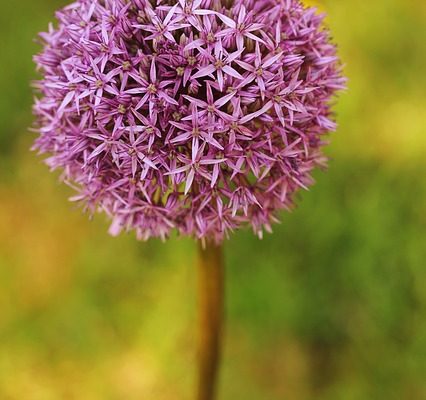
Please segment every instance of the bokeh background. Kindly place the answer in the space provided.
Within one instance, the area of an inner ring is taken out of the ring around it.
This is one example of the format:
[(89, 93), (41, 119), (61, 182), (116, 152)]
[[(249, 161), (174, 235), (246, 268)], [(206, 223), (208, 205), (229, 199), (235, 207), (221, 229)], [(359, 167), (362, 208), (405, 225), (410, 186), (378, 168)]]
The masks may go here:
[[(283, 223), (260, 242), (249, 232), (238, 232), (226, 246), (227, 276), (227, 331), (220, 390), (220, 400), (377, 400), (426, 400), (426, 3), (422, 0), (378, 0), (363, 2), (356, 0), (325, 0), (312, 3), (329, 13), (327, 21), (340, 48), (339, 53), (345, 63), (350, 86), (336, 107), (340, 127), (327, 151), (331, 159), (329, 172), (316, 174), (317, 186), (300, 196), (299, 206), (293, 213), (283, 215)], [(34, 136), (30, 134), (32, 93), (28, 83), (36, 77), (31, 57), (39, 49), (33, 39), (38, 31), (45, 29), (55, 10), (66, 3), (62, 0), (1, 1), (0, 21), (0, 399), (5, 400), (183, 400), (191, 398), (194, 372), (195, 279), (194, 274), (195, 244), (190, 240), (173, 238), (165, 244), (155, 241), (137, 243), (131, 235), (113, 239), (106, 234), (107, 223), (101, 215), (91, 222), (67, 201), (70, 193), (29, 149)]]

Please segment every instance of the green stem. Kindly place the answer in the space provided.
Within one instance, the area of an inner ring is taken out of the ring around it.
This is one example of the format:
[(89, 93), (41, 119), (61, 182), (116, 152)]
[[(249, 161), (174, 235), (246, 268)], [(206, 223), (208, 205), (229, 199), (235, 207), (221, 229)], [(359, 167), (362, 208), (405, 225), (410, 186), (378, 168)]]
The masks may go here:
[(208, 242), (204, 248), (200, 242), (198, 256), (198, 280), (199, 332), (198, 355), (198, 379), (197, 400), (214, 400), (216, 395), (216, 389), (218, 370), (220, 359), (221, 342), (223, 319), (224, 297), (224, 272), (223, 251), (222, 247)]

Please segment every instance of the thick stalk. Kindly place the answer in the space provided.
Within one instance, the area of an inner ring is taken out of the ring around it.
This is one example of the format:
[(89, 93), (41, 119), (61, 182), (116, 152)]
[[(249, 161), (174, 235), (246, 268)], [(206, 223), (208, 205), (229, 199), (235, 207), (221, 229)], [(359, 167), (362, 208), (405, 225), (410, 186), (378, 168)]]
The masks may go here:
[(203, 248), (200, 242), (198, 254), (198, 304), (199, 332), (198, 355), (198, 379), (197, 400), (214, 400), (216, 395), (216, 386), (220, 357), (224, 301), (224, 271), (223, 252), (222, 247), (208, 242), (204, 248)]

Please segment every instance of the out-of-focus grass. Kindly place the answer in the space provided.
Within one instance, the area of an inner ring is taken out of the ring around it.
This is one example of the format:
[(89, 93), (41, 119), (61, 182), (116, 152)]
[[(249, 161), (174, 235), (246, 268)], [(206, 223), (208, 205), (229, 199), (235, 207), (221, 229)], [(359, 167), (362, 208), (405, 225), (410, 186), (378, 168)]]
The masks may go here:
[(346, 155), (357, 158), (364, 157), (375, 157), (386, 161), (423, 159), (426, 143), (425, 127), (426, 117), (424, 112), (425, 100), (424, 91), (426, 83), (422, 73), (426, 65), (426, 56), (423, 40), (426, 34), (426, 7), (424, 2), (418, 1), (405, 2), (400, 0), (390, 0), (358, 3), (350, 0), (336, 2), (329, 0), (321, 2), (329, 14), (328, 21), (340, 46), (340, 54), (347, 65), (346, 72), (349, 78), (349, 90), (347, 95), (343, 96), (337, 108), (341, 128), (332, 147), (334, 152), (340, 156)]
[[(249, 232), (238, 232), (227, 245), (227, 334), (220, 399), (269, 400), (311, 400), (406, 399), (421, 400), (426, 398), (426, 193), (426, 162), (425, 79), (426, 55), (424, 48), (426, 6), (423, 1), (383, 0), (363, 4), (352, 0), (337, 1), (311, 1), (330, 14), (327, 20), (339, 45), (349, 79), (349, 89), (337, 106), (340, 128), (329, 149), (332, 160), (327, 174), (317, 173), (318, 184), (308, 193), (302, 193), (299, 209), (283, 216), (283, 223), (260, 242)], [(82, 399), (86, 400), (190, 399), (194, 368), (194, 244), (191, 240), (173, 238), (165, 244), (155, 241), (138, 244), (131, 235), (113, 239), (105, 234), (107, 224), (101, 216), (90, 222), (65, 199), (70, 194), (28, 149), (33, 138), (25, 132), (31, 120), (29, 80), (35, 77), (30, 57), (37, 47), (32, 40), (38, 30), (44, 29), (54, 10), (65, 1), (23, 1), (5, 4), (0, 15), (0, 85), (4, 94), (0, 99), (0, 333), (0, 399), (17, 400)]]
[(36, 35), (38, 31), (47, 29), (48, 22), (52, 20), (53, 10), (67, 3), (62, 0), (51, 0), (35, 1), (26, 0), (22, 1), (2, 1), (0, 17), (0, 87), (2, 91), (0, 98), (0, 114), (1, 118), (0, 129), (0, 158), (14, 151), (17, 138), (23, 134), (31, 122), (31, 115), (29, 111), (32, 101), (32, 96), (29, 81), (36, 77), (31, 59), (33, 54), (38, 51), (39, 47), (35, 42)]

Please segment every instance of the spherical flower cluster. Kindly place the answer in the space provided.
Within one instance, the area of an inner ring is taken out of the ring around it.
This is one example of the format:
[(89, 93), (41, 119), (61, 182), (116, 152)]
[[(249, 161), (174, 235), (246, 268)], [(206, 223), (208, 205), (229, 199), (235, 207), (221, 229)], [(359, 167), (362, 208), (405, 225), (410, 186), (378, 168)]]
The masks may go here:
[(47, 163), (52, 169), (63, 169), (62, 179), (78, 191), (74, 199), (83, 202), (90, 211), (105, 211), (112, 219), (110, 233), (115, 235), (124, 230), (135, 230), (138, 238), (165, 237), (175, 228), (180, 234), (219, 242), (237, 227), (249, 223), (260, 237), (277, 218), (277, 211), (292, 207), (295, 192), (312, 184), (311, 170), (327, 162), (320, 148), (325, 144), (324, 135), (335, 129), (330, 110), (330, 101), (337, 90), (345, 87), (341, 69), (328, 33), (322, 26), (322, 16), (295, 0), (79, 0), (57, 13), (58, 25), (41, 34), (44, 49), (35, 59), (44, 78), (35, 84), (39, 95), (34, 107), (39, 135), (34, 146), (41, 153), (48, 153)]

